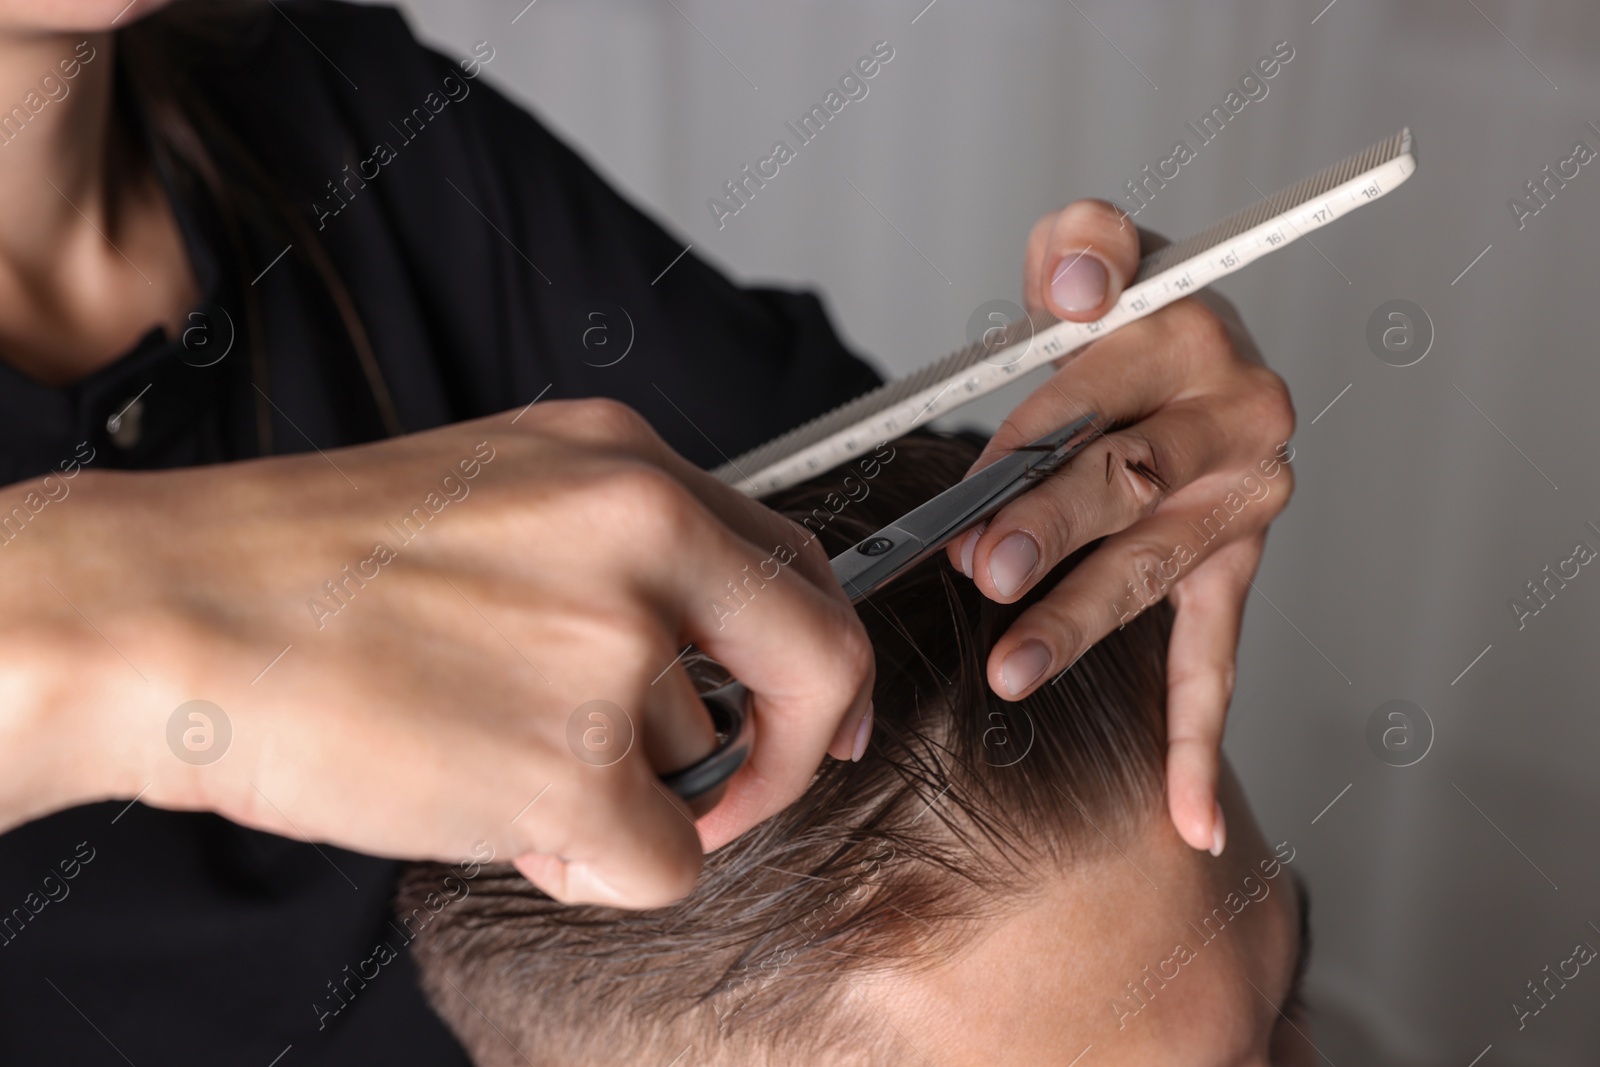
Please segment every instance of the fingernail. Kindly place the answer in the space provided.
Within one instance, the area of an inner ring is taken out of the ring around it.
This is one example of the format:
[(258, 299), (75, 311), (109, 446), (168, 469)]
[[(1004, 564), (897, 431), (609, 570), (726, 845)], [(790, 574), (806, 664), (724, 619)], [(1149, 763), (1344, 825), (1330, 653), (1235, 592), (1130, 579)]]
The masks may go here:
[(1022, 586), (1038, 562), (1039, 553), (1031, 538), (1021, 532), (1008, 535), (992, 552), (989, 561), (990, 576), (997, 592), (1003, 597), (1010, 597)]
[(973, 556), (976, 545), (987, 525), (986, 521), (977, 525), (964, 538), (960, 551), (961, 569), (965, 576), (970, 579), (974, 577), (973, 566)]
[(873, 704), (869, 701), (868, 708), (857, 729), (851, 758), (853, 762), (859, 762), (865, 752), (871, 733), (874, 717)]
[(1050, 651), (1041, 641), (1031, 639), (1024, 642), (1005, 658), (1002, 665), (1002, 681), (1010, 694), (1016, 696), (1024, 691), (1045, 672), (1051, 661)]
[(1226, 834), (1224, 814), (1219, 801), (1215, 804), (1213, 831), (1213, 843), (1209, 853), (1214, 857), (1220, 856), (1225, 846)]
[(1059, 307), (1071, 312), (1081, 312), (1097, 308), (1104, 300), (1107, 292), (1108, 276), (1105, 267), (1091, 254), (1073, 252), (1066, 255), (1058, 266), (1051, 284), (1051, 295)]

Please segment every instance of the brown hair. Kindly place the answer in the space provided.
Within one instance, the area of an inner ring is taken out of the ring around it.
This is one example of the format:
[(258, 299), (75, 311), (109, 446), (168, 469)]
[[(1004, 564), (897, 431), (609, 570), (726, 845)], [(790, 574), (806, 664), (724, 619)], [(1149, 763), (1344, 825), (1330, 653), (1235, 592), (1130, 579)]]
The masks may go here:
[[(329, 255), (302, 213), (287, 201), (274, 178), (242, 140), (212, 110), (190, 71), (191, 58), (237, 41), (248, 33), (253, 20), (272, 17), (268, 6), (251, 0), (179, 0), (116, 32), (118, 61), (147, 127), (150, 162), (163, 170), (185, 201), (208, 195), (220, 214), (244, 304), (245, 338), (252, 377), (259, 390), (256, 397), (257, 449), (262, 456), (273, 452), (265, 326), (255, 289), (246, 270), (246, 231), (254, 229), (291, 243), (294, 257), (305, 261), (322, 286), (348, 338), (351, 354), (368, 389), (378, 425), (391, 438), (405, 432), (358, 309)], [(145, 146), (130, 145), (140, 163)]]
[[(1040, 870), (1105, 847), (1101, 831), (1127, 830), (1158, 808), (1165, 746), (1165, 654), (1171, 611), (1161, 604), (1094, 646), (1062, 675), (1019, 703), (1002, 701), (989, 690), (983, 666), (991, 644), (1037, 593), (1010, 607), (989, 602), (940, 554), (858, 606), (878, 663), (873, 740), (859, 764), (827, 759), (797, 803), (710, 856), (694, 893), (674, 906), (641, 912), (557, 904), (504, 864), (487, 866), (446, 907), (436, 906), (448, 868), (428, 863), (409, 868), (397, 897), (398, 912), (424, 923), (412, 947), (429, 999), (482, 1067), (527, 1063), (562, 1065), (667, 1061), (692, 1042), (694, 1063), (815, 1063), (822, 1051), (881, 1063), (881, 1049), (862, 1049), (863, 1034), (882, 1033), (841, 1004), (853, 974), (910, 969), (959, 945), (980, 920), (1025, 899)], [(915, 434), (896, 442), (874, 480), (860, 479), (843, 508), (838, 472), (773, 497), (772, 506), (798, 519), (830, 498), (837, 512), (818, 535), (833, 555), (960, 479), (980, 449), (972, 439)], [(1050, 589), (1071, 559), (1037, 589)]]

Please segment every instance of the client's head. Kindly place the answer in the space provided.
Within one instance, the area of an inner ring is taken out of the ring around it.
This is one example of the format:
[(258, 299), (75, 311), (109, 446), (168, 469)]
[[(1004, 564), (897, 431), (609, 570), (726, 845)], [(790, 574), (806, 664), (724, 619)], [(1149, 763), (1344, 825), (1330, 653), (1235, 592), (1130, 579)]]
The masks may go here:
[[(423, 927), (412, 947), (430, 1000), (482, 1067), (612, 1065), (1057, 1065), (1164, 1064), (1200, 1067), (1299, 1062), (1308, 1052), (1293, 995), (1303, 957), (1304, 902), (1290, 873), (1291, 845), (1267, 846), (1232, 775), (1224, 769), (1222, 795), (1229, 845), (1219, 858), (1187, 847), (1170, 823), (1164, 802), (1166, 651), (1172, 613), (1163, 603), (1107, 636), (1054, 681), (1017, 703), (989, 692), (983, 667), (991, 644), (1039, 592), (1012, 606), (990, 603), (939, 554), (858, 606), (877, 657), (874, 735), (860, 763), (826, 760), (799, 802), (707, 857), (696, 891), (676, 905), (644, 912), (557, 904), (506, 865), (488, 866)], [(972, 439), (916, 434), (855, 469), (828, 474), (768, 501), (815, 533), (832, 556), (959, 480), (980, 450)], [(397, 909), (410, 916), (450, 870), (419, 864), (403, 880)]]

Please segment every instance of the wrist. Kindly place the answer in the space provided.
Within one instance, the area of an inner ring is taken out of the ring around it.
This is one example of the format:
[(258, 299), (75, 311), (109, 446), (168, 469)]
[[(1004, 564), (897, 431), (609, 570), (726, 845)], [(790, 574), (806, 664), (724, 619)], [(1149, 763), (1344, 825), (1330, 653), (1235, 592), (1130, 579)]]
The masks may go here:
[[(98, 528), (97, 540), (106, 530), (89, 501), (94, 475), (82, 471), (72, 485), (73, 494), (25, 526), (5, 525), (0, 535), (0, 671), (0, 830), (76, 804), (138, 793), (137, 762), (124, 759), (133, 754), (127, 709), (148, 703), (147, 686), (70, 597), (79, 590), (110, 579), (97, 548), (79, 533)], [(27, 484), (0, 489), (0, 520), (22, 506), (32, 487)]]

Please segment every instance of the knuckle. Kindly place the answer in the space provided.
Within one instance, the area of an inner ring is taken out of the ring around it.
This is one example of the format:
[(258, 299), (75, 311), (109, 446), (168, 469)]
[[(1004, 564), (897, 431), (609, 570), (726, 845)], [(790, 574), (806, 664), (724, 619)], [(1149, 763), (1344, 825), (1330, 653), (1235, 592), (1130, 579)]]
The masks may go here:
[(608, 604), (602, 618), (597, 611), (582, 622), (592, 628), (592, 639), (596, 646), (603, 645), (607, 660), (619, 665), (611, 679), (621, 703), (616, 706), (629, 727), (637, 729), (648, 705), (646, 699), (652, 678), (661, 677), (663, 664), (670, 664), (673, 671), (683, 670), (675, 661), (672, 637), (663, 620), (648, 608), (617, 608)]
[(1227, 324), (1215, 310), (1195, 298), (1186, 298), (1170, 306), (1169, 326), (1197, 363), (1203, 366), (1232, 362), (1237, 358)]
[[(1158, 505), (1165, 493), (1156, 478), (1164, 479), (1159, 458), (1151, 441), (1143, 434), (1134, 430), (1119, 434), (1120, 452), (1115, 461), (1121, 468), (1122, 482), (1129, 492), (1134, 515), (1148, 513)], [(1135, 465), (1142, 466), (1147, 473), (1142, 475)], [(1170, 452), (1173, 446), (1169, 443), (1164, 451)], [(1167, 457), (1169, 468), (1173, 457)]]
[(1243, 325), (1241, 316), (1234, 302), (1214, 289), (1208, 288), (1195, 293), (1195, 299), (1204, 304), (1217, 314), (1231, 329), (1242, 329)]
[[(1048, 635), (1047, 645), (1052, 648), (1056, 659), (1052, 665), (1053, 670), (1058, 664), (1063, 666), (1088, 648), (1094, 639), (1094, 629), (1087, 614), (1091, 607), (1085, 598), (1064, 596), (1053, 589), (1050, 594), (1030, 608), (1026, 616), (1030, 630)], [(1113, 625), (1115, 620), (1108, 617), (1105, 622)]]
[(1233, 690), (1236, 678), (1236, 669), (1233, 660), (1181, 659), (1170, 664), (1167, 669), (1169, 684), (1174, 687), (1195, 688), (1202, 694), (1213, 694), (1217, 699), (1211, 703), (1222, 704)]
[(1233, 669), (1208, 665), (1170, 665), (1168, 669), (1169, 703), (1186, 705), (1190, 711), (1200, 713), (1184, 716), (1181, 724), (1169, 727), (1169, 741), (1176, 743), (1187, 742), (1210, 746), (1220, 740), (1223, 716), (1233, 689)]
[[(786, 517), (785, 520), (790, 528), (791, 538), (788, 544), (800, 546), (796, 550), (796, 561), (802, 565), (816, 568), (816, 573), (829, 573), (831, 565), (827, 550), (821, 537), (802, 522)], [(806, 517), (816, 521), (811, 515)]]
[[(570, 854), (578, 844), (578, 822), (605, 803), (605, 794), (581, 811), (573, 811), (572, 797), (588, 797), (591, 782), (579, 777), (579, 761), (563, 752), (555, 759), (539, 758), (540, 754), (529, 751), (520, 763), (524, 769), (521, 781), (541, 781), (551, 783), (545, 796), (520, 819), (510, 825), (506, 846), (507, 858), (530, 853), (554, 856)], [(520, 790), (507, 790), (506, 799), (497, 801), (497, 807), (512, 803), (524, 805), (531, 796), (522, 796)]]
[(1125, 555), (1129, 570), (1140, 575), (1153, 574), (1164, 581), (1170, 582), (1175, 579), (1175, 559), (1169, 550), (1146, 537), (1132, 539), (1125, 547)]
[[(872, 676), (875, 669), (874, 647), (865, 623), (850, 605), (838, 604), (837, 619), (830, 619), (825, 642), (817, 646), (819, 654), (826, 660), (827, 671), (819, 677), (831, 694), (830, 699), (841, 702), (850, 700), (860, 688), (862, 682)], [(835, 610), (830, 601), (829, 610)]]
[(588, 398), (577, 400), (547, 402), (542, 423), (564, 437), (589, 444), (630, 445), (646, 440), (655, 433), (645, 418), (625, 403), (609, 398)]
[(1182, 590), (1185, 579), (1199, 560), (1207, 555), (1205, 547), (1185, 558), (1178, 549), (1171, 545), (1163, 546), (1145, 538), (1141, 538), (1126, 546), (1121, 558), (1124, 580), (1119, 588), (1132, 591), (1132, 597), (1142, 613), (1144, 608)]
[(705, 516), (702, 508), (685, 486), (661, 469), (642, 462), (615, 464), (589, 480), (589, 492), (594, 501), (595, 518), (603, 520), (598, 529), (610, 528), (625, 534), (625, 542), (637, 547), (641, 537), (651, 544), (681, 545), (702, 534)]
[(839, 654), (844, 658), (841, 667), (832, 674), (833, 687), (821, 691), (826, 697), (828, 706), (842, 723), (845, 712), (862, 692), (871, 693), (876, 689), (879, 681), (872, 653), (871, 641), (863, 641), (858, 647), (854, 643), (849, 647), (840, 649)]
[(1091, 227), (1097, 232), (1109, 229), (1114, 231), (1120, 226), (1128, 232), (1131, 241), (1138, 241), (1137, 232), (1123, 222), (1125, 212), (1107, 200), (1095, 198), (1086, 198), (1072, 202), (1063, 210), (1063, 217), (1069, 225)]
[(1281, 465), (1279, 473), (1279, 491), (1277, 497), (1275, 514), (1280, 513), (1287, 505), (1292, 498), (1295, 488), (1296, 481), (1292, 465), (1286, 462)]
[(1007, 516), (1003, 511), (995, 523), (997, 530), (1020, 529), (1032, 534), (1038, 542), (1042, 559), (1040, 570), (1047, 568), (1065, 556), (1067, 547), (1080, 530), (1087, 536), (1100, 524), (1099, 494), (1072, 491), (1065, 481), (1054, 483), (1047, 482), (1018, 503), (1016, 514)]
[(668, 906), (682, 900), (690, 895), (696, 887), (702, 862), (697, 853), (693, 855), (685, 854), (674, 857), (675, 862), (668, 862), (653, 893), (646, 893), (641, 902), (644, 907), (659, 908)]
[(1051, 243), (1059, 248), (1081, 247), (1087, 245), (1110, 257), (1112, 262), (1127, 266), (1137, 259), (1141, 240), (1139, 232), (1121, 208), (1104, 199), (1082, 199), (1069, 204), (1060, 212)]
[(852, 683), (866, 676), (874, 667), (874, 648), (864, 627), (856, 617), (853, 622), (842, 627), (838, 634), (837, 653), (841, 661), (841, 677)]
[(1273, 445), (1287, 441), (1292, 435), (1297, 422), (1292, 399), (1286, 383), (1278, 374), (1264, 367), (1249, 367), (1251, 390), (1254, 395), (1255, 421)]

